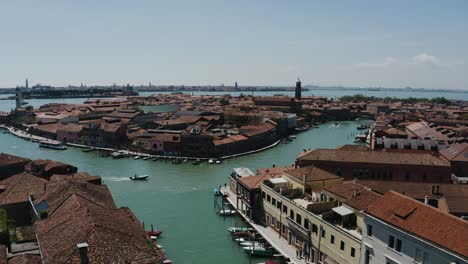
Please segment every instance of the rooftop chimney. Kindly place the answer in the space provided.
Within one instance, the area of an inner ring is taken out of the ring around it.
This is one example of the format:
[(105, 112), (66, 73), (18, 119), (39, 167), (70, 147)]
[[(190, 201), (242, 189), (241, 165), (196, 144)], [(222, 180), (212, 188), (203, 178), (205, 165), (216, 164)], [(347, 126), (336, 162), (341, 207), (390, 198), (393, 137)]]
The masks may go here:
[(438, 184), (436, 187), (436, 194), (440, 194), (439, 189), (440, 186)]
[(85, 241), (84, 243), (81, 243), (77, 244), (78, 250), (79, 250), (80, 260), (80, 264), (89, 264), (88, 251), (88, 245)]
[(354, 187), (352, 197), (356, 197), (358, 194), (358, 190), (355, 188)]
[(435, 194), (436, 189), (435, 191), (435, 187), (436, 186), (432, 185), (432, 194)]
[(424, 203), (427, 204), (428, 204), (429, 200), (429, 197), (426, 195), (424, 199)]

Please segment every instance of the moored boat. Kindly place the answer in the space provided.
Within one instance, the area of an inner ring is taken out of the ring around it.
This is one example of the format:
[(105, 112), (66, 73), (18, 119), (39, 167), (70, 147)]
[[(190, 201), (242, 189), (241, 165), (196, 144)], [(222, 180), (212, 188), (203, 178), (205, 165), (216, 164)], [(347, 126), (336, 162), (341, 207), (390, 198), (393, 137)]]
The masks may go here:
[(62, 144), (61, 142), (57, 141), (52, 141), (48, 140), (50, 141), (40, 141), (39, 146), (40, 147), (44, 148), (48, 148), (58, 150), (66, 150), (67, 148), (67, 146)]
[(252, 231), (255, 229), (248, 227), (229, 227), (227, 230), (232, 233), (235, 232), (240, 232), (238, 231), (245, 232)]
[(210, 164), (212, 164), (216, 161), (215, 160), (211, 158), (211, 159), (208, 160), (209, 165)]
[(236, 210), (230, 209), (223, 209), (219, 211), (218, 210), (217, 214), (223, 216), (231, 216), (235, 214), (236, 214)]
[(222, 163), (222, 159), (216, 159), (215, 162), (217, 164), (221, 164)]
[(247, 253), (253, 256), (272, 256), (274, 252), (273, 249), (269, 248), (259, 247), (243, 247), (243, 248), (246, 252)]
[(141, 158), (140, 156), (135, 156), (134, 159), (137, 160)]
[(197, 159), (193, 161), (192, 164), (195, 165), (199, 165), (201, 163), (200, 159)]

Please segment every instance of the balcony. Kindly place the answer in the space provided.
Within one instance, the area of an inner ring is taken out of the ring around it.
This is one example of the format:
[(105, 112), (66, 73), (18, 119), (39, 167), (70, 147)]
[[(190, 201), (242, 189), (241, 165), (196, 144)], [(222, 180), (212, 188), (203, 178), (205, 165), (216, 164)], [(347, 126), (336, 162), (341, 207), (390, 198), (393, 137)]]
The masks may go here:
[(307, 237), (309, 231), (306, 229), (301, 225), (296, 222), (291, 218), (288, 215), (287, 220), (289, 227), (292, 227), (301, 233), (305, 236)]

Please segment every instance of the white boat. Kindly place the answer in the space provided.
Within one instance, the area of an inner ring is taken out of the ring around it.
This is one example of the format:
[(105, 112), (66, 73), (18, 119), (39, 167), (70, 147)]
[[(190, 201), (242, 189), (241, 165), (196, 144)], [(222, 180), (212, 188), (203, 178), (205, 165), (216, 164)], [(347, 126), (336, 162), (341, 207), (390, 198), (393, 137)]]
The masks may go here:
[(215, 162), (214, 159), (209, 159), (208, 162), (209, 164), (213, 164)]
[(135, 156), (134, 159), (137, 160), (141, 158), (140, 156)]
[(148, 160), (152, 158), (149, 156), (147, 156), (142, 159), (144, 160)]
[(156, 241), (158, 237), (156, 236), (150, 236), (150, 238), (155, 241)]
[(290, 135), (289, 138), (291, 139), (295, 139), (297, 137), (294, 135)]
[(232, 233), (233, 232), (238, 232), (240, 231), (245, 232), (252, 231), (255, 229), (248, 227), (229, 227), (227, 230)]
[(223, 216), (230, 216), (236, 214), (236, 210), (230, 209), (223, 209), (217, 212), (219, 213), (216, 214)]
[(53, 141), (49, 140), (51, 141), (40, 141), (39, 146), (40, 147), (44, 148), (48, 148), (58, 150), (66, 150), (67, 148), (67, 146), (62, 144), (61, 142), (57, 141)]
[(148, 175), (137, 175), (135, 174), (134, 176), (128, 177), (132, 180), (145, 180), (150, 176)]
[(214, 162), (217, 164), (221, 164), (222, 162), (222, 160), (220, 159), (218, 159)]
[(249, 247), (260, 248), (264, 247), (264, 243), (261, 243), (257, 241), (244, 241), (246, 242), (241, 242), (240, 245), (242, 246)]

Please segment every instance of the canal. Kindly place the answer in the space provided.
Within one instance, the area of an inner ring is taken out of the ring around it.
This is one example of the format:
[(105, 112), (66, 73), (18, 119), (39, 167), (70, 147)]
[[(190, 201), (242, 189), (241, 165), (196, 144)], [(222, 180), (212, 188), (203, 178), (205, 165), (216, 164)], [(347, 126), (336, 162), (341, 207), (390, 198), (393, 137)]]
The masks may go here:
[[(291, 165), (300, 151), (306, 148), (334, 148), (340, 145), (352, 143), (353, 135), (357, 133), (356, 127), (364, 121), (351, 121), (338, 124), (327, 123), (298, 135), (294, 141), (288, 144), (281, 144), (271, 149), (255, 154), (224, 161), (221, 165), (210, 165), (206, 163), (196, 166), (189, 163), (176, 165), (168, 161), (150, 161), (127, 159), (114, 159), (101, 157), (97, 152), (84, 153), (81, 149), (71, 148), (65, 151), (58, 151), (39, 148), (37, 144), (23, 140), (9, 134), (0, 133), (0, 152), (36, 159), (49, 159), (56, 160), (77, 166), (79, 170), (103, 177), (104, 181), (110, 188), (117, 205), (130, 207), (139, 219), (147, 225), (154, 224), (156, 228), (164, 231), (163, 237), (157, 242), (164, 247), (168, 256), (177, 263), (249, 263), (249, 258), (238, 245), (231, 240), (226, 229), (230, 226), (242, 224), (241, 218), (235, 217), (221, 217), (215, 214), (212, 189), (228, 182), (228, 177), (233, 167), (249, 167), (254, 171), (259, 168), (270, 167), (274, 164), (278, 166)], [(150, 174), (150, 179), (146, 182), (134, 182), (127, 179), (134, 174)], [(258, 263), (258, 259), (251, 262)]]

